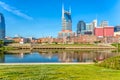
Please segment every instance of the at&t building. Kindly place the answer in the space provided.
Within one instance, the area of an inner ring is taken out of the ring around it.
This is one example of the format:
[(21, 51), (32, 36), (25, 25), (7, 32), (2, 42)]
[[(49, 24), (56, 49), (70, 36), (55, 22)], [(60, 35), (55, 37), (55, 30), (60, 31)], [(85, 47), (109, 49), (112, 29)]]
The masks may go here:
[(61, 38), (67, 38), (72, 37), (76, 34), (72, 32), (72, 22), (71, 13), (71, 9), (68, 10), (70, 11), (65, 11), (64, 8), (64, 6), (62, 6), (62, 30), (59, 32), (58, 37)]

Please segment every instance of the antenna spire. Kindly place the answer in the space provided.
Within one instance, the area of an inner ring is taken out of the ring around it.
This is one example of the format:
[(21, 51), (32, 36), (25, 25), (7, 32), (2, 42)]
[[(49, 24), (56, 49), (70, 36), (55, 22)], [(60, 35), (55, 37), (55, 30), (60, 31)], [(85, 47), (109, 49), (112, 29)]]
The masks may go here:
[(62, 18), (64, 18), (64, 4), (62, 4)]
[(71, 13), (71, 7), (70, 5), (69, 9), (70, 15)]

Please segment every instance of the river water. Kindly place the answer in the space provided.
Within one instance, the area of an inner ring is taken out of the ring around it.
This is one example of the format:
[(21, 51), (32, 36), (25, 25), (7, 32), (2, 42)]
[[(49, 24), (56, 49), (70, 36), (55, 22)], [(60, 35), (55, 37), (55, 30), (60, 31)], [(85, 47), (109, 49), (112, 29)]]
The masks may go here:
[(0, 63), (81, 63), (79, 62), (85, 63), (97, 61), (102, 61), (108, 58), (119, 55), (119, 53), (115, 51), (109, 50), (38, 50), (36, 51), (15, 51), (3, 52), (5, 53), (1, 52), (0, 55)]

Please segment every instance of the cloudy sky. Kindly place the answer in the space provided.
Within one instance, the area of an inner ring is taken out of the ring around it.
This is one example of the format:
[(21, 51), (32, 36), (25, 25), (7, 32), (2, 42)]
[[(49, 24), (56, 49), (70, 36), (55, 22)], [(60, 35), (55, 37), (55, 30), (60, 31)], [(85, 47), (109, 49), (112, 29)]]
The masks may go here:
[(61, 30), (61, 11), (62, 3), (64, 3), (65, 9), (68, 10), (70, 5), (72, 9), (72, 19), (73, 23), (72, 27), (74, 32), (76, 32), (76, 27), (79, 20), (83, 20), (87, 23), (89, 23), (98, 16), (97, 17), (99, 24), (101, 21), (102, 20), (108, 20), (111, 27), (112, 26), (119, 25), (120, 23), (120, 0), (0, 0), (0, 12), (3, 13), (6, 21), (6, 35), (9, 36), (13, 37), (16, 35), (20, 35), (24, 37), (32, 37), (30, 36), (39, 37), (43, 37), (51, 35), (54, 37), (56, 37), (58, 32)]

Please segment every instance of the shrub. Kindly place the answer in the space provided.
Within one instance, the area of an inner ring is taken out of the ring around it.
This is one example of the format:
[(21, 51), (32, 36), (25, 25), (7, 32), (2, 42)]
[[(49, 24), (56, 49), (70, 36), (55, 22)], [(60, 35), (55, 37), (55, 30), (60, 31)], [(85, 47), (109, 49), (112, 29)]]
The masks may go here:
[(104, 61), (98, 64), (99, 66), (109, 68), (120, 70), (120, 56), (116, 56), (118, 57), (114, 57), (107, 59)]

